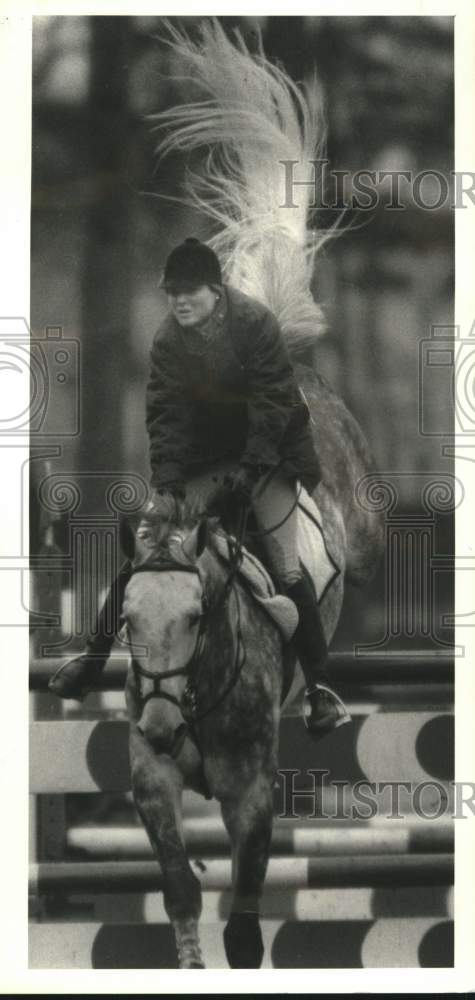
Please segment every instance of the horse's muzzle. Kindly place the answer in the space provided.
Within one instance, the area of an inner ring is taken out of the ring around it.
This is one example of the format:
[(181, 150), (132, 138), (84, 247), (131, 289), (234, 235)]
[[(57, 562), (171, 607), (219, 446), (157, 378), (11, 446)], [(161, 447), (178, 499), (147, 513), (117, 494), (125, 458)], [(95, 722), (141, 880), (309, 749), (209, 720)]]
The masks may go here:
[(165, 701), (150, 699), (145, 705), (137, 727), (142, 734), (152, 746), (157, 753), (165, 753), (175, 757), (179, 754), (187, 734), (188, 728), (177, 706)]

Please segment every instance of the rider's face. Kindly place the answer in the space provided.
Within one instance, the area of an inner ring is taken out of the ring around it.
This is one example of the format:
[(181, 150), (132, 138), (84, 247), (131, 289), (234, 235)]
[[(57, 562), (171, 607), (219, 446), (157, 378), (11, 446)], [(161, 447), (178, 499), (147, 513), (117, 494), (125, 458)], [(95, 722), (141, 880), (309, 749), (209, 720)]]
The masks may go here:
[(205, 322), (211, 315), (216, 305), (216, 293), (207, 285), (196, 286), (177, 283), (166, 287), (170, 309), (181, 327), (192, 327)]

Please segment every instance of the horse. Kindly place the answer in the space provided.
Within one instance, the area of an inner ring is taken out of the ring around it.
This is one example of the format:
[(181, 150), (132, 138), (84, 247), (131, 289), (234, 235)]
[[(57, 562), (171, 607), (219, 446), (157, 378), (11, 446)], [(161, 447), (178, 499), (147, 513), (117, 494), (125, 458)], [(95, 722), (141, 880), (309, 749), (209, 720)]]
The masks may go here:
[[(231, 540), (231, 565), (222, 565), (215, 547), (213, 525), (204, 513), (186, 507), (178, 509), (178, 516), (155, 525), (148, 538), (125, 531), (124, 544), (134, 568), (124, 596), (123, 615), (132, 652), (125, 697), (130, 720), (130, 762), (134, 801), (162, 870), (164, 903), (175, 934), (179, 968), (203, 968), (198, 928), (201, 905), (201, 886), (189, 863), (183, 839), (182, 792), (186, 787), (218, 799), (232, 851), (232, 901), (223, 937), (227, 959), (232, 968), (259, 968), (264, 952), (258, 916), (271, 843), (274, 783), (278, 764), (279, 721), (288, 652), (276, 626), (243, 586), (238, 571), (240, 540)], [(328, 550), (339, 569), (321, 599), (320, 610), (327, 641), (331, 641), (341, 610), (345, 580), (360, 586), (372, 578), (382, 553), (383, 533), (378, 504), (364, 501), (374, 466), (363, 433), (343, 402), (311, 367), (298, 361), (312, 354), (323, 327), (323, 313), (310, 292), (316, 254), (329, 235), (307, 230), (315, 151), (322, 155), (320, 97), (315, 80), (303, 91), (265, 57), (260, 43), (252, 54), (239, 34), (234, 45), (216, 19), (202, 22), (197, 42), (175, 23), (164, 24), (165, 39), (181, 70), (186, 63), (202, 98), (157, 112), (154, 126), (166, 134), (159, 146), (160, 153), (206, 151), (206, 175), (189, 177), (187, 202), (218, 227), (209, 241), (223, 261), (225, 277), (229, 283), (263, 302), (277, 317), (309, 409), (322, 477), (314, 493)], [(284, 163), (299, 162), (299, 204), (285, 208)]]
[[(126, 700), (130, 723), (129, 751), (134, 802), (162, 870), (164, 906), (174, 930), (179, 968), (204, 968), (198, 927), (201, 905), (201, 885), (188, 860), (183, 835), (182, 794), (185, 787), (218, 800), (232, 852), (232, 899), (224, 936), (225, 955), (231, 968), (259, 968), (264, 954), (258, 913), (269, 857), (273, 818), (273, 790), (278, 764), (279, 721), (287, 652), (277, 628), (239, 579), (235, 562), (224, 564), (214, 543), (216, 521), (194, 507), (178, 505), (176, 516), (152, 525), (146, 538), (125, 531), (124, 545), (134, 570), (125, 592), (123, 616), (132, 654), (126, 682)], [(325, 541), (340, 570), (324, 594), (320, 610), (328, 644), (331, 640), (341, 611), (345, 578), (359, 585), (370, 579), (379, 561), (382, 545), (382, 524), (377, 511), (359, 501), (355, 485), (363, 482), (373, 468), (363, 433), (338, 396), (310, 371), (300, 374), (313, 413), (315, 438), (327, 444), (320, 451), (324, 476), (313, 494), (321, 514)]]

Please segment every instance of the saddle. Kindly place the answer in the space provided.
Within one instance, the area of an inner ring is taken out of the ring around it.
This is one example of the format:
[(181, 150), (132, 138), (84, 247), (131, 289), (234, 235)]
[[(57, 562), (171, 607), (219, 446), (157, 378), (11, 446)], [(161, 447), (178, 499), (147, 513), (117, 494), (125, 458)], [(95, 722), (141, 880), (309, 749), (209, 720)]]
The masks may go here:
[[(284, 669), (281, 704), (285, 702), (293, 683), (296, 661), (296, 654), (291, 640), (298, 624), (299, 617), (297, 607), (288, 596), (280, 592), (278, 582), (272, 576), (270, 568), (266, 563), (266, 554), (251, 512), (242, 544), (242, 558), (238, 571), (238, 577), (241, 583), (277, 626), (282, 636), (284, 649)], [(314, 588), (318, 601), (322, 600), (326, 592), (341, 570), (331, 553), (325, 539), (320, 510), (303, 487), (298, 499), (298, 550), (301, 568)], [(213, 532), (211, 544), (222, 561), (231, 564), (231, 543), (235, 541), (237, 510), (234, 524), (229, 506), (223, 506), (219, 513), (222, 527)]]
[[(274, 622), (281, 632), (284, 642), (290, 642), (298, 623), (298, 613), (295, 605), (291, 599), (285, 595), (278, 593), (274, 582), (261, 560), (243, 545), (241, 549), (242, 556), (237, 575), (241, 583)], [(222, 561), (230, 565), (232, 560), (230, 549), (230, 537), (223, 531), (217, 530), (212, 536), (212, 547)]]

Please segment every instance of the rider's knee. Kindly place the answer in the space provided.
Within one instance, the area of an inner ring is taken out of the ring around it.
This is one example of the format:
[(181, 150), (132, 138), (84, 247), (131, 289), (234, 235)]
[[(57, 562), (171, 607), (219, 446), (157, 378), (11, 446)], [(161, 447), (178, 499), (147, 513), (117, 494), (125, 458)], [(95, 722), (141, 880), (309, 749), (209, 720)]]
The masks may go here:
[(291, 588), (295, 584), (300, 580), (301, 574), (300, 568), (291, 568), (279, 575), (279, 581), (278, 581), (283, 592), (285, 592)]

